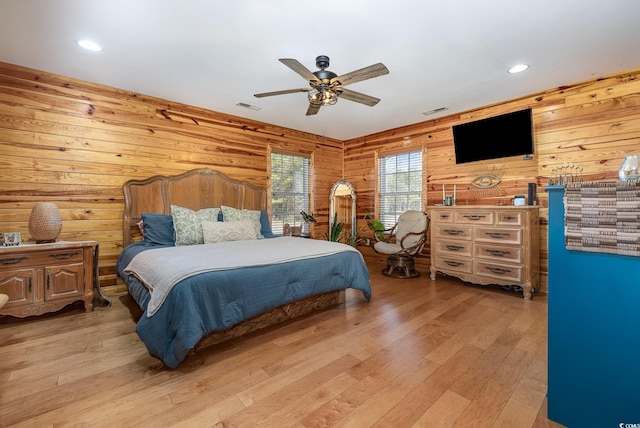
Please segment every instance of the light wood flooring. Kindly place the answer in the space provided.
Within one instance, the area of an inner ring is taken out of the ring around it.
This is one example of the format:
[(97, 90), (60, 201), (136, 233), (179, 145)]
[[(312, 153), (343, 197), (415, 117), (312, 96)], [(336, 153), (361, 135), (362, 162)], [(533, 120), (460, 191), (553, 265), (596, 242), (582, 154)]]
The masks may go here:
[(169, 370), (148, 353), (135, 332), (135, 320), (141, 314), (128, 295), (115, 297), (112, 308), (98, 307), (91, 313), (83, 313), (81, 305), (73, 305), (59, 313), (20, 321), (0, 317), (0, 426), (209, 427), (325, 427), (560, 427), (546, 418), (547, 304), (544, 295), (527, 302), (518, 294), (491, 287), (472, 286), (453, 279), (430, 280), (426, 271), (418, 279), (400, 280), (380, 276), (381, 265), (370, 264), (373, 292), (372, 302), (366, 302), (361, 293), (349, 289), (343, 305), (225, 344), (209, 348), (189, 357), (176, 371)]

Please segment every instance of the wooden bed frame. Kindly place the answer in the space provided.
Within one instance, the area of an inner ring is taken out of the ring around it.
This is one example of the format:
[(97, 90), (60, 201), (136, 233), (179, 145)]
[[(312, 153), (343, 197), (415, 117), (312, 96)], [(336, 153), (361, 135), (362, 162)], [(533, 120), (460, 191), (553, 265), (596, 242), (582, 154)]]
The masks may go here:
[[(143, 238), (137, 224), (141, 219), (142, 213), (150, 213), (171, 214), (171, 204), (195, 210), (217, 207), (224, 205), (240, 209), (261, 210), (267, 209), (267, 190), (248, 183), (234, 180), (219, 172), (206, 168), (189, 171), (175, 176), (163, 176), (159, 175), (143, 180), (131, 180), (125, 183), (123, 188), (125, 201), (123, 220), (123, 245), (126, 246)], [(233, 338), (313, 312), (319, 311), (344, 302), (346, 291), (342, 290), (309, 297), (277, 308), (240, 323), (224, 331), (213, 332), (201, 339), (194, 349), (199, 349), (229, 340)]]
[(143, 238), (136, 224), (141, 220), (141, 213), (171, 214), (171, 204), (195, 210), (218, 207), (223, 205), (240, 209), (259, 210), (267, 210), (267, 190), (248, 183), (233, 180), (221, 173), (207, 168), (203, 168), (189, 171), (175, 176), (163, 176), (159, 175), (143, 180), (131, 180), (124, 184), (124, 189), (125, 206), (123, 220), (123, 245), (126, 246)]

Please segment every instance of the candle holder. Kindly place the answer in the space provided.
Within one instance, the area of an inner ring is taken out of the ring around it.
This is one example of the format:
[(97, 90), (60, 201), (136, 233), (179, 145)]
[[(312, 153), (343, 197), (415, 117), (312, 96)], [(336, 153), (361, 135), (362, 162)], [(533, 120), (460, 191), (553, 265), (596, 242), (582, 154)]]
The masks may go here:
[(456, 186), (454, 183), (453, 190), (453, 195), (450, 194), (446, 194), (446, 187), (444, 183), (442, 186), (442, 201), (443, 205), (447, 206), (451, 206), (456, 204)]

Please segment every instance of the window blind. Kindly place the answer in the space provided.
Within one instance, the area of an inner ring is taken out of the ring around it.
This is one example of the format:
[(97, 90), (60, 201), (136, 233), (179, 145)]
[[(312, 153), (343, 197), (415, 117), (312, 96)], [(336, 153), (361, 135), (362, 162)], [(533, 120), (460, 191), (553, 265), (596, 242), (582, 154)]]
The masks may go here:
[(308, 157), (271, 152), (271, 188), (272, 192), (271, 207), (272, 232), (277, 233), (283, 233), (284, 224), (288, 223), (292, 226), (302, 225), (303, 221), (299, 211), (309, 212), (309, 168), (310, 162)]
[(379, 220), (388, 228), (392, 227), (397, 221), (399, 215), (408, 210), (422, 210), (422, 151), (416, 151), (386, 156), (379, 158), (378, 185), (379, 192), (378, 196)]

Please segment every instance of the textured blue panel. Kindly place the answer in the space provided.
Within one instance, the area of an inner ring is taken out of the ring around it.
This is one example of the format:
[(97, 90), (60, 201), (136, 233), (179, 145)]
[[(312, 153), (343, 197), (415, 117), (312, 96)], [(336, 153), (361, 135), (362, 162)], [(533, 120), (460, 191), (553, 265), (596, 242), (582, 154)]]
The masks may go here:
[(553, 186), (545, 189), (549, 192), (549, 308), (548, 395), (548, 418), (569, 427), (612, 427), (640, 425), (640, 258), (566, 250), (564, 242), (564, 186)]

